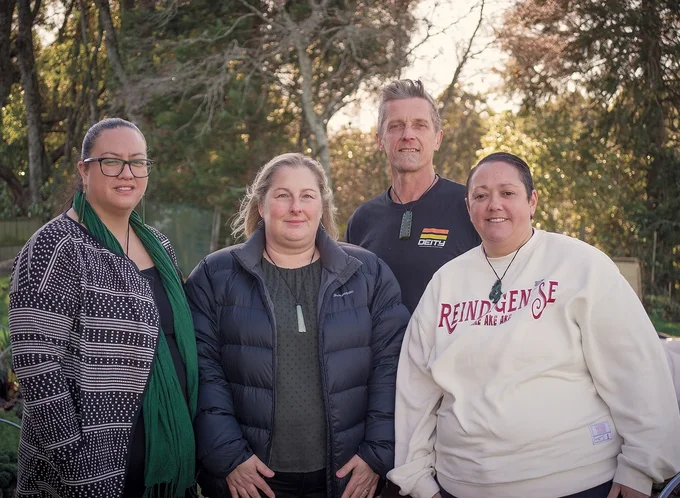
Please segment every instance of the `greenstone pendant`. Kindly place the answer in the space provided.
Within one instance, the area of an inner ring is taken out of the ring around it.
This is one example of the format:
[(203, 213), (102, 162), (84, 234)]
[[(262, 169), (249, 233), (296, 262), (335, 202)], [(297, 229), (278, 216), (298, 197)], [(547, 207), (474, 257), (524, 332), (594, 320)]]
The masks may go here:
[(501, 280), (497, 279), (495, 283), (493, 285), (491, 291), (489, 295), (489, 299), (495, 304), (499, 301), (502, 295), (501, 285)]
[(399, 236), (399, 240), (407, 240), (411, 237), (412, 219), (413, 214), (411, 210), (408, 210), (403, 213), (400, 229)]

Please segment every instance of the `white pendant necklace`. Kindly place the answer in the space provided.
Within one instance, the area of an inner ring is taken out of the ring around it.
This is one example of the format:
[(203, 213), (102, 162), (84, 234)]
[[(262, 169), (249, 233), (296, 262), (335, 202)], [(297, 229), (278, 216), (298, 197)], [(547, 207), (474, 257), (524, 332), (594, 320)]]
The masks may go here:
[[(265, 246), (265, 253), (276, 269), (280, 277), (284, 282), (288, 288), (291, 294), (295, 299), (296, 305), (296, 309), (298, 328), (298, 333), (305, 333), (307, 332), (302, 309), (300, 302), (301, 289), (297, 289), (295, 293), (287, 280), (276, 263), (270, 255)], [(316, 250), (312, 250), (312, 256), (308, 265), (308, 267), (312, 263)]]

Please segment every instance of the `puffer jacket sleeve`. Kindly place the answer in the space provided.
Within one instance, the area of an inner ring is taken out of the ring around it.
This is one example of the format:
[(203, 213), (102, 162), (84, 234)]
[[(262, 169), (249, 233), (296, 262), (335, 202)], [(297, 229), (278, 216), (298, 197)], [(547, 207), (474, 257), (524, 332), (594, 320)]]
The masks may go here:
[(373, 357), (372, 371), (369, 378), (368, 409), (364, 442), (360, 445), (358, 454), (375, 472), (384, 477), (394, 466), (394, 419), (396, 379), (398, 360), (404, 333), (409, 320), (409, 312), (402, 303), (399, 284), (391, 271), (385, 263), (378, 259), (373, 298), (370, 304), (372, 320), (372, 334), (371, 345)]
[(253, 454), (244, 437), (240, 426), (234, 415), (234, 405), (232, 391), (222, 366), (218, 319), (219, 305), (216, 299), (214, 284), (224, 287), (228, 285), (224, 282), (214, 282), (208, 265), (204, 259), (193, 271), (187, 281), (186, 290), (192, 313), (196, 333), (199, 373), (199, 389), (197, 414), (194, 422), (197, 458), (202, 466), (213, 475), (224, 478)]

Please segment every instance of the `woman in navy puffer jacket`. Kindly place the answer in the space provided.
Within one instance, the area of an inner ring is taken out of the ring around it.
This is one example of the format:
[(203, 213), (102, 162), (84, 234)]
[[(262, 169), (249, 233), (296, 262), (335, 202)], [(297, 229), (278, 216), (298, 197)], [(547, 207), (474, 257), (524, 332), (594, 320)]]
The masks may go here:
[(400, 347), (409, 316), (401, 301), (399, 286), (390, 269), (372, 253), (355, 246), (336, 242), (333, 200), (326, 175), (318, 162), (300, 154), (285, 154), (272, 159), (259, 172), (242, 205), (235, 232), (247, 235), (247, 242), (212, 253), (195, 268), (186, 284), (196, 330), (200, 373), (198, 411), (195, 421), (197, 456), (205, 474), (216, 478), (199, 480), (208, 496), (258, 497), (373, 498), (379, 480), (393, 467), (395, 380)]

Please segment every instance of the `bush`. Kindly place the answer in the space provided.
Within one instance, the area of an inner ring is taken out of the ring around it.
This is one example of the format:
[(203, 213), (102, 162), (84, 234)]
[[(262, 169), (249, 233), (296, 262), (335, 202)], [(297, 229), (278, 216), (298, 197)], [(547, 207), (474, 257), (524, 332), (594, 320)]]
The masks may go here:
[[(6, 452), (17, 451), (19, 446), (20, 430), (14, 426), (0, 421), (0, 454)], [(21, 425), (21, 420), (15, 412), (14, 410), (4, 410), (0, 409), (0, 419), (6, 420), (18, 425)]]
[(680, 322), (680, 303), (672, 300), (667, 295), (652, 295), (648, 296), (645, 296), (644, 301), (645, 308), (650, 316), (670, 322)]
[(14, 404), (14, 402), (19, 390), (18, 381), (12, 366), (12, 359), (10, 347), (9, 330), (4, 325), (0, 324), (0, 409), (5, 408), (7, 403)]
[(0, 498), (9, 498), (13, 496), (17, 481), (17, 452), (5, 450), (6, 451), (0, 451)]

